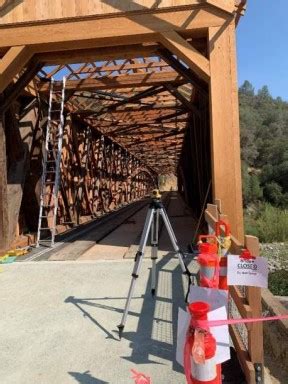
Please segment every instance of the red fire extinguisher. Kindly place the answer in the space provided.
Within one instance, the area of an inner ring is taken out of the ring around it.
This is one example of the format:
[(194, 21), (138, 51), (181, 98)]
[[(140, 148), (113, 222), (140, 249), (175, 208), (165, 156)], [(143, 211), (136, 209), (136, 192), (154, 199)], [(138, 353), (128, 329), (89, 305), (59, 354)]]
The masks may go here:
[[(219, 289), (221, 289), (228, 290), (227, 277), (227, 258), (228, 252), (231, 246), (231, 234), (230, 225), (226, 222), (221, 220), (216, 223), (215, 228), (215, 234), (219, 241), (220, 245), (220, 252), (219, 252), (221, 256), (220, 260), (219, 283)], [(222, 236), (221, 235), (221, 227), (224, 228), (224, 237)]]
[(216, 340), (210, 332), (208, 326), (197, 327), (197, 321), (207, 321), (207, 317), (210, 307), (208, 303), (202, 302), (195, 302), (190, 304), (188, 308), (191, 315), (191, 319), (189, 328), (187, 334), (184, 352), (184, 367), (187, 383), (188, 384), (219, 384), (218, 372), (216, 362), (215, 364), (216, 344)]
[[(208, 288), (218, 288), (219, 280), (219, 258), (217, 254), (217, 250), (218, 246), (216, 236), (212, 235), (200, 235), (198, 244), (199, 248), (199, 255), (197, 258), (200, 268), (200, 286)], [(203, 242), (204, 239), (207, 242)]]

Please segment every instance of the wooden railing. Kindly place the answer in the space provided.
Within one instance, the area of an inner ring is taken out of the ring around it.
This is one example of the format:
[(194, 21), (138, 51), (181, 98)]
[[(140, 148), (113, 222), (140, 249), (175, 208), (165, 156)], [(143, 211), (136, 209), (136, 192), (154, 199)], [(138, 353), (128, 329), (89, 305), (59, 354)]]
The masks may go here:
[[(250, 324), (245, 325), (244, 330), (240, 331), (238, 326), (230, 326), (230, 335), (234, 345), (240, 363), (248, 383), (255, 384), (264, 383), (263, 374), (263, 363), (264, 359), (263, 344), (263, 327), (262, 323)], [(261, 288), (251, 287), (230, 286), (229, 292), (230, 294), (230, 316), (235, 316), (235, 311), (231, 314), (231, 306), (237, 309), (236, 317), (249, 318), (253, 317), (257, 318), (262, 316), (261, 297)], [(219, 220), (229, 222), (229, 217), (221, 213), (221, 201), (216, 199), (215, 204), (208, 204), (205, 213), (205, 219), (208, 225), (209, 232), (214, 232), (216, 222)], [(231, 237), (232, 242), (231, 251), (232, 254), (240, 254), (243, 248), (247, 249), (255, 256), (259, 256), (259, 241), (257, 237), (249, 236), (246, 234), (244, 244), (241, 244), (235, 237)]]

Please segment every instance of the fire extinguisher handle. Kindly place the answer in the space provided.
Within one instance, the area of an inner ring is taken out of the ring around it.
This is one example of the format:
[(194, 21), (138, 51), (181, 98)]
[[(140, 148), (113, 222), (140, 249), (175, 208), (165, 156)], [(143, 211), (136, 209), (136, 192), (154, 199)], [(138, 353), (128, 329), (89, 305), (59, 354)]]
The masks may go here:
[(219, 220), (215, 225), (215, 234), (218, 238), (220, 236), (221, 232), (221, 227), (224, 227), (225, 235), (226, 237), (230, 236), (231, 232), (230, 226), (229, 223), (226, 222), (222, 220)]

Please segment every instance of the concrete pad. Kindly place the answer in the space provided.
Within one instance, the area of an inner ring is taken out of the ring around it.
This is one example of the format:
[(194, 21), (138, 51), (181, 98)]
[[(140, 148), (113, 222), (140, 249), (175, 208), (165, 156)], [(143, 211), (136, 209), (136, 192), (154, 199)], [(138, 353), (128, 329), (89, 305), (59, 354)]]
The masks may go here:
[(129, 248), (127, 247), (116, 246), (110, 245), (97, 244), (97, 245), (93, 247), (86, 251), (83, 255), (78, 258), (78, 260), (109, 260), (122, 259)]
[(184, 305), (183, 279), (177, 260), (165, 258), (159, 260), (159, 281), (156, 298), (151, 298), (149, 275), (150, 260), (144, 260), (133, 298), (123, 338), (120, 343), (115, 327), (120, 322), (130, 281), (133, 260), (85, 262), (26, 262), (4, 266), (4, 272), (0, 274), (1, 284), (0, 296), (1, 304), (0, 331), (0, 372), (1, 382), (7, 384), (97, 383), (132, 384), (130, 369), (134, 368), (150, 376), (154, 384), (184, 384), (185, 380), (182, 369), (175, 361), (176, 336), (178, 307)]

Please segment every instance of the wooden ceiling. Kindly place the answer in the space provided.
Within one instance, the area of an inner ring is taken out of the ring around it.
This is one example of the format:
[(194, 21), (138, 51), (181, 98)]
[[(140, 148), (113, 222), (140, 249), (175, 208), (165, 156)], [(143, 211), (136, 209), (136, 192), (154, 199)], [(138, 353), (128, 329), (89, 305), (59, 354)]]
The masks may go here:
[(132, 58), (122, 57), (107, 60), (85, 63), (62, 64), (43, 67), (37, 75), (37, 85), (41, 97), (47, 100), (49, 89), (48, 79), (60, 80), (65, 76), (67, 80), (66, 95), (66, 108), (76, 119), (80, 119), (93, 127), (119, 144), (158, 173), (176, 173), (177, 166), (188, 120), (191, 112), (197, 112), (197, 107), (193, 103), (195, 99), (195, 87), (158, 54), (153, 53), (149, 56), (136, 56)]

